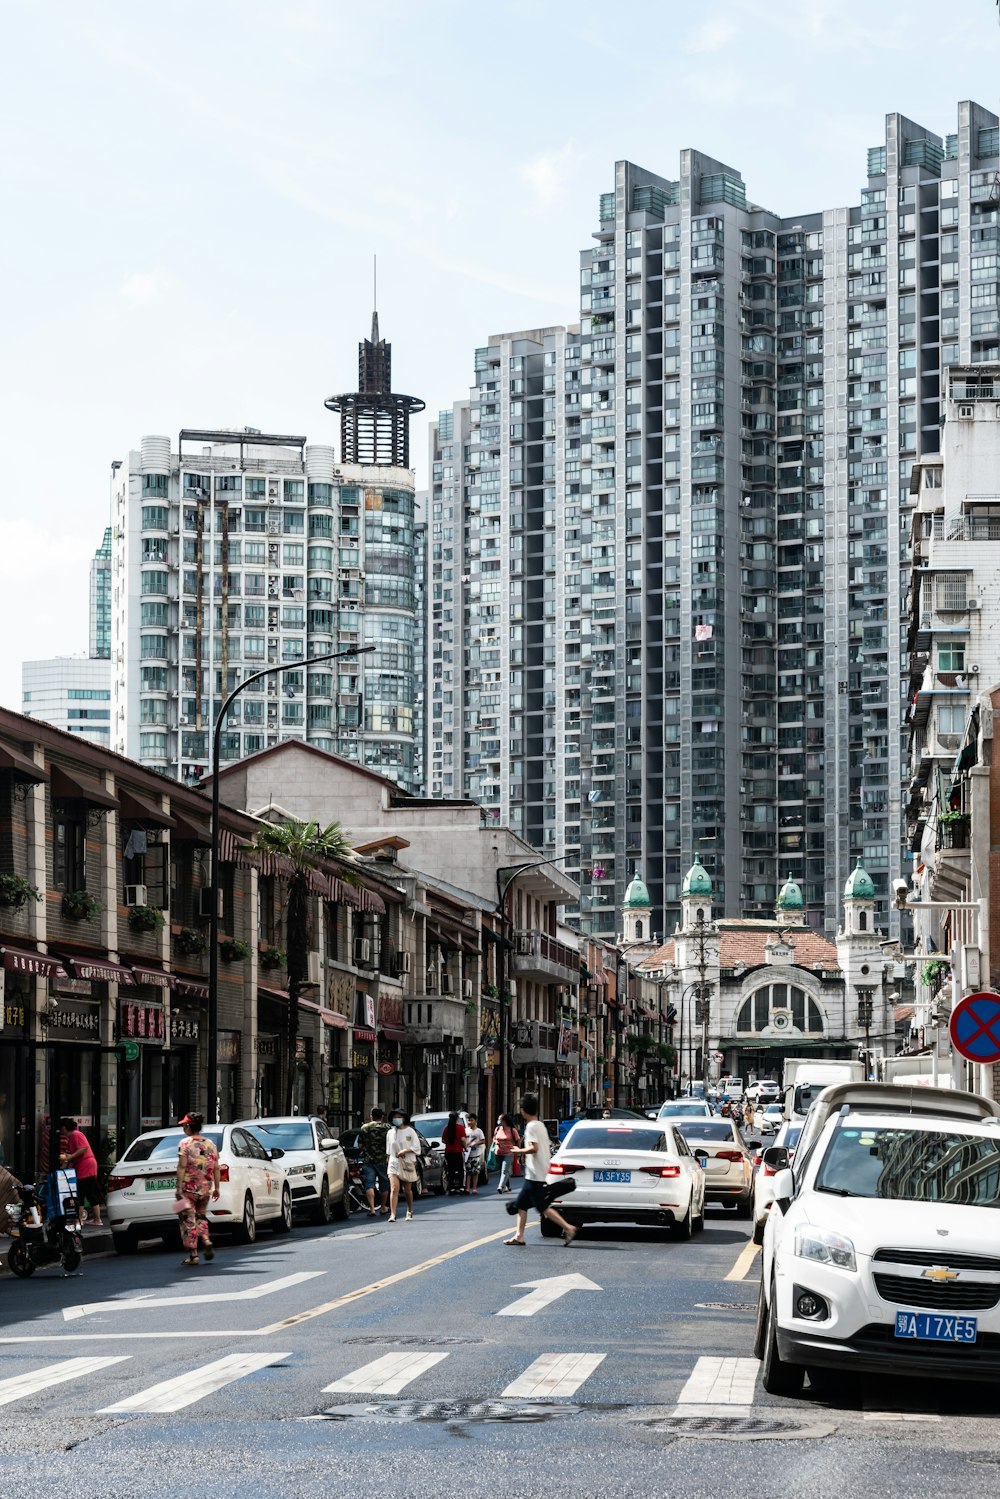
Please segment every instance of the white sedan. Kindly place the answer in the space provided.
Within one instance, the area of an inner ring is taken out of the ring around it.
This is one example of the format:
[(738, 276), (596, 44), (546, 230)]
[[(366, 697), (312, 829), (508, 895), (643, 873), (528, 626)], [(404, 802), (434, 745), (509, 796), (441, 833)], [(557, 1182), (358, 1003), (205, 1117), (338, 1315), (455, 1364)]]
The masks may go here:
[(705, 1180), (707, 1200), (724, 1202), (735, 1207), (739, 1217), (750, 1217), (752, 1205), (753, 1181), (752, 1163), (734, 1119), (722, 1118), (713, 1120), (684, 1119), (677, 1121), (676, 1128), (685, 1138), (692, 1151), (707, 1158)]
[(257, 1139), (268, 1152), (277, 1147), (283, 1154), (282, 1163), (289, 1181), (294, 1209), (307, 1211), (315, 1223), (327, 1225), (332, 1219), (345, 1220), (350, 1216), (350, 1180), (347, 1160), (338, 1138), (320, 1115), (273, 1117), (242, 1121), (242, 1126)]
[[(120, 1254), (134, 1253), (141, 1239), (159, 1238), (171, 1245), (178, 1242), (177, 1219), (171, 1208), (175, 1198), (178, 1146), (185, 1132), (175, 1128), (146, 1133), (136, 1138), (118, 1161), (109, 1177), (106, 1212), (115, 1250)], [(265, 1223), (281, 1234), (292, 1228), (292, 1193), (280, 1159), (283, 1153), (280, 1149), (269, 1153), (250, 1132), (235, 1124), (206, 1127), (203, 1133), (218, 1148), (220, 1164), (220, 1197), (209, 1205), (207, 1217), (211, 1232), (220, 1227), (232, 1230), (242, 1243), (255, 1241), (258, 1223)]]
[(665, 1102), (660, 1108), (656, 1117), (660, 1119), (699, 1118), (709, 1118), (714, 1117), (712, 1106), (706, 1101), (697, 1099), (678, 1099)]
[(754, 1115), (753, 1127), (759, 1134), (774, 1133), (781, 1129), (784, 1119), (782, 1105), (775, 1103), (768, 1103), (757, 1108)]
[[(774, 1200), (774, 1181), (778, 1171), (758, 1158), (754, 1179), (753, 1222), (753, 1243), (762, 1244), (767, 1217)], [(790, 1123), (786, 1122), (779, 1130), (773, 1143), (777, 1147), (787, 1148), (790, 1165), (794, 1159), (795, 1149), (802, 1128), (802, 1122)]]
[[(700, 1163), (679, 1131), (669, 1121), (619, 1120), (584, 1120), (574, 1125), (551, 1161), (547, 1180), (551, 1185), (572, 1176), (576, 1190), (556, 1202), (556, 1210), (571, 1224), (623, 1222), (669, 1226), (675, 1237), (686, 1239), (704, 1226), (705, 1175)], [(542, 1218), (541, 1229), (543, 1237), (558, 1237), (559, 1227)]]

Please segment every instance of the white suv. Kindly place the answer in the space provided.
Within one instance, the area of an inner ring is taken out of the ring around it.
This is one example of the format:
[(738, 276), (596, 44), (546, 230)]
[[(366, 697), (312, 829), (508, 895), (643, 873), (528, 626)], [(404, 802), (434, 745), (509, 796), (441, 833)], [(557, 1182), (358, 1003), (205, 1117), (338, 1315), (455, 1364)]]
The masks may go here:
[(763, 1153), (763, 1162), (775, 1169), (774, 1204), (766, 1220), (755, 1346), (766, 1391), (780, 1395), (798, 1394), (807, 1370), (815, 1389), (829, 1384), (832, 1370), (966, 1379), (995, 1378), (1000, 1374), (1000, 1254), (996, 1246), (997, 1210), (1000, 1206), (1000, 1105), (969, 1093), (865, 1084), (842, 1084), (824, 1089), (812, 1106), (799, 1141), (793, 1171), (779, 1146)]

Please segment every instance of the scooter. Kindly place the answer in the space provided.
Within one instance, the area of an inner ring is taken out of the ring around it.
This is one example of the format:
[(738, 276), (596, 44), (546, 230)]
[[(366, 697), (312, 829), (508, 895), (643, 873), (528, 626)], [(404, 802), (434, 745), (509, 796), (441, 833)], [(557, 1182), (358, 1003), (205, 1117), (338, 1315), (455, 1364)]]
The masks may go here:
[(83, 1251), (76, 1193), (76, 1172), (65, 1168), (48, 1173), (40, 1185), (17, 1183), (19, 1201), (6, 1207), (12, 1242), (7, 1254), (8, 1268), (19, 1278), (29, 1278), (37, 1268), (60, 1263), (65, 1275), (75, 1274), (81, 1264)]

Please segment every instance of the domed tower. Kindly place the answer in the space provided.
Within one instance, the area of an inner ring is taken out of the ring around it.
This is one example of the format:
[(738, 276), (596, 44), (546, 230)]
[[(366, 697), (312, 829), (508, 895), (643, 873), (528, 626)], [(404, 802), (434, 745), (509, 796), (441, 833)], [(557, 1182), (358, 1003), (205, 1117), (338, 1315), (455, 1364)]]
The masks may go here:
[(874, 929), (875, 907), (875, 894), (872, 879), (864, 869), (859, 856), (855, 868), (846, 882), (843, 895), (844, 903), (844, 934), (850, 936), (861, 934), (870, 935)]
[(622, 907), (622, 942), (626, 944), (651, 942), (653, 938), (651, 922), (651, 902), (647, 887), (642, 879), (636, 866), (631, 880), (626, 890)]
[(696, 852), (693, 863), (684, 879), (681, 891), (681, 929), (688, 929), (712, 920), (713, 887), (710, 875), (701, 862)]
[(775, 909), (775, 916), (778, 921), (792, 925), (803, 925), (805, 921), (804, 900), (800, 886), (789, 876), (778, 894)]
[(875, 893), (872, 880), (863, 867), (859, 858), (844, 887), (844, 923), (837, 936), (838, 961), (849, 991), (856, 994), (860, 1003), (862, 999), (871, 1000), (882, 988), (887, 969), (884, 955), (879, 945), (880, 934), (875, 925)]

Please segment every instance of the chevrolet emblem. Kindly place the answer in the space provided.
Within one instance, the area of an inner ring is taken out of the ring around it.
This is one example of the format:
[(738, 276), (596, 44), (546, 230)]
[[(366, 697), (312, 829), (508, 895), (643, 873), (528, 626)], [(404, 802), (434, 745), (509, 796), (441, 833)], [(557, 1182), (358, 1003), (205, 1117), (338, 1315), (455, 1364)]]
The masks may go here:
[(943, 1266), (935, 1266), (922, 1271), (922, 1278), (929, 1279), (937, 1283), (951, 1282), (959, 1278), (959, 1273)]

